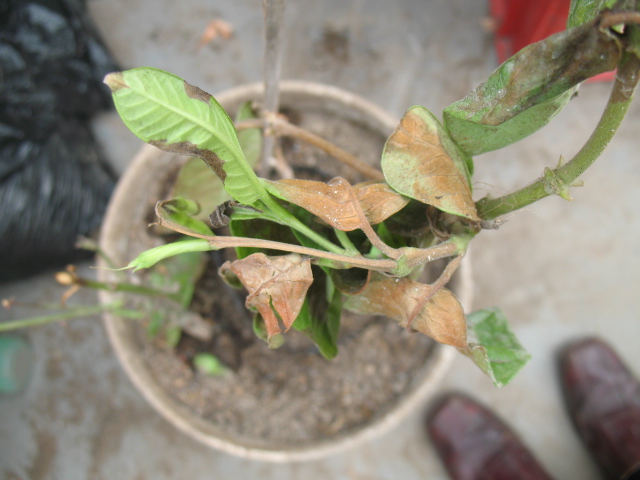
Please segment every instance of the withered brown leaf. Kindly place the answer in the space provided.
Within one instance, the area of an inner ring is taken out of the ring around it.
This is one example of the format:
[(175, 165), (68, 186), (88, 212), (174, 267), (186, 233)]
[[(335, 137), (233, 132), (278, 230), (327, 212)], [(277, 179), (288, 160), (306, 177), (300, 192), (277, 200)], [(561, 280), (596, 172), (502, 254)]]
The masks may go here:
[(382, 166), (387, 182), (396, 190), (401, 193), (424, 203), (432, 205), (445, 212), (463, 216), (473, 220), (478, 220), (477, 212), (472, 197), (467, 159), (433, 115), (423, 107), (416, 106), (407, 111), (395, 131), (388, 140), (382, 158)]
[(466, 347), (467, 343), (466, 318), (461, 305), (453, 293), (445, 288), (441, 288), (434, 293), (434, 287), (411, 280), (407, 277), (399, 278), (386, 277), (375, 272), (370, 282), (360, 294), (347, 297), (344, 304), (345, 308), (364, 314), (386, 315), (398, 321), (400, 325), (421, 332), (439, 342), (461, 348)]
[(358, 210), (362, 211), (366, 220), (371, 224), (380, 223), (401, 209), (409, 202), (408, 198), (397, 193), (385, 183), (375, 182), (367, 182), (352, 186), (345, 178), (337, 177), (326, 183), (308, 180), (288, 179), (277, 181), (268, 181), (266, 185), (267, 189), (276, 196), (301, 207), (312, 213), (333, 227), (343, 231), (351, 231), (362, 227), (363, 222)]
[(235, 275), (249, 292), (245, 303), (248, 308), (257, 310), (264, 319), (268, 338), (281, 332), (278, 317), (282, 320), (285, 331), (289, 329), (297, 317), (303, 305), (306, 294), (313, 281), (310, 259), (297, 254), (270, 257), (260, 253), (255, 253), (243, 259), (231, 262), (227, 261), (220, 268), (220, 275), (229, 277), (230, 272)]

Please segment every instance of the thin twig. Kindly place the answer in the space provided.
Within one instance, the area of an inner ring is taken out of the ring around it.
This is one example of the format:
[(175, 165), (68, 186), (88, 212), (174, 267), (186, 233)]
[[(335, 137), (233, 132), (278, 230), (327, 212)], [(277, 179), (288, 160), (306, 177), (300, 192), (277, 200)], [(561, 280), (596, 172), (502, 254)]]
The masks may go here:
[(636, 12), (628, 12), (606, 12), (602, 14), (600, 21), (597, 25), (601, 28), (610, 28), (617, 25), (626, 24), (640, 24), (640, 13)]
[(120, 316), (127, 318), (138, 319), (143, 317), (145, 313), (140, 311), (122, 309), (119, 301), (111, 304), (73, 308), (66, 311), (54, 314), (40, 316), (4, 322), (0, 322), (0, 332), (4, 332), (14, 330), (44, 325), (50, 323), (84, 318), (99, 314), (106, 312), (112, 312)]
[[(350, 167), (369, 178), (375, 180), (380, 180), (384, 179), (383, 173), (379, 170), (364, 162), (353, 155), (321, 137), (305, 129), (294, 125), (279, 117), (274, 117), (269, 124), (276, 135), (293, 137), (319, 148)], [(239, 122), (235, 125), (237, 130), (241, 130), (253, 128), (265, 128), (265, 121), (261, 119), (251, 119)]]

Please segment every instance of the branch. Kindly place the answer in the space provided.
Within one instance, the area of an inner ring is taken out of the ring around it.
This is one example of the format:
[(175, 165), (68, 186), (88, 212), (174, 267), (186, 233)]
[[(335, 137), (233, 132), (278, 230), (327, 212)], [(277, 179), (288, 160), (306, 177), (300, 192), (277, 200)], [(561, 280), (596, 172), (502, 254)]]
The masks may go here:
[[(359, 159), (353, 155), (321, 137), (302, 128), (294, 125), (279, 117), (273, 117), (268, 124), (273, 130), (276, 135), (293, 137), (319, 148), (340, 161), (362, 174), (373, 180), (380, 180), (384, 179), (382, 172)], [(237, 130), (256, 128), (264, 128), (265, 124), (264, 120), (260, 119), (252, 119), (239, 122), (235, 125)]]
[(615, 134), (627, 112), (639, 79), (640, 61), (634, 54), (625, 54), (619, 65), (617, 74), (608, 103), (596, 128), (581, 150), (567, 163), (559, 166), (553, 170), (547, 169), (544, 176), (533, 183), (519, 190), (498, 198), (484, 197), (476, 203), (478, 214), (482, 220), (490, 220), (524, 207), (552, 194), (557, 194), (563, 196), (568, 195), (568, 188), (573, 185), (589, 166), (591, 166), (604, 150)]
[(138, 319), (143, 317), (145, 313), (140, 311), (128, 310), (121, 308), (120, 301), (112, 304), (73, 308), (67, 311), (59, 313), (4, 322), (0, 322), (0, 332), (4, 332), (24, 328), (39, 326), (54, 322), (84, 318), (106, 312), (112, 312), (117, 315), (129, 318)]

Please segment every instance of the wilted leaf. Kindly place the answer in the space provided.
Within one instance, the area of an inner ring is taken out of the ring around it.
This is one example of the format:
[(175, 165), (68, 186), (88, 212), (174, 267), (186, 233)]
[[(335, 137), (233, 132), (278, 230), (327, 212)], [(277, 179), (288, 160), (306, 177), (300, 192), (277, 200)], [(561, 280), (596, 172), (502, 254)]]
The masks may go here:
[(362, 293), (347, 297), (344, 304), (345, 308), (363, 314), (385, 315), (398, 321), (400, 325), (406, 327), (410, 325), (412, 329), (429, 336), (439, 342), (459, 347), (466, 347), (466, 322), (464, 312), (460, 304), (453, 294), (445, 288), (441, 288), (434, 294), (433, 287), (404, 278), (391, 278), (375, 273), (371, 281)]
[(123, 121), (132, 132), (144, 141), (166, 151), (201, 158), (223, 182), (228, 194), (241, 203), (250, 205), (266, 194), (251, 167), (245, 159), (232, 121), (224, 110), (211, 95), (173, 75), (155, 68), (139, 68), (122, 72), (112, 73), (106, 76), (104, 81), (111, 89), (116, 107)]
[(530, 354), (524, 349), (515, 336), (510, 330), (504, 314), (500, 309), (494, 308), (474, 312), (467, 317), (468, 335), (468, 347), (460, 348), (461, 352), (471, 358), (491, 379), (495, 385), (499, 387), (507, 384), (530, 359)]
[(269, 338), (281, 332), (278, 319), (282, 321), (285, 331), (289, 329), (300, 312), (308, 289), (313, 282), (313, 278), (309, 259), (296, 254), (273, 257), (268, 257), (260, 252), (233, 262), (225, 262), (219, 270), (223, 277), (233, 272), (249, 292), (246, 302), (247, 307), (258, 311), (264, 320), (267, 333)]
[(299, 206), (312, 213), (334, 228), (344, 231), (351, 231), (362, 227), (361, 212), (370, 224), (380, 223), (401, 209), (408, 203), (409, 199), (397, 193), (386, 184), (369, 182), (352, 186), (344, 179), (338, 176), (327, 183), (309, 180), (287, 179), (276, 181), (263, 180), (269, 192), (282, 199)]
[(253, 319), (253, 330), (255, 335), (267, 343), (270, 349), (276, 349), (281, 347), (285, 343), (285, 339), (284, 334), (280, 333), (269, 336), (267, 330), (266, 325), (264, 319), (260, 314), (261, 313), (256, 312)]
[(434, 206), (443, 211), (477, 220), (477, 214), (471, 194), (468, 159), (451, 140), (444, 129), (431, 113), (423, 107), (415, 106), (406, 112), (396, 130), (387, 141), (382, 157), (382, 168), (387, 182), (397, 191), (416, 200)]
[(164, 225), (174, 230), (187, 234), (191, 231), (203, 235), (213, 236), (213, 233), (207, 224), (195, 217), (201, 210), (197, 202), (179, 197), (169, 200), (156, 203), (156, 213), (162, 225)]
[(605, 31), (601, 31), (593, 21), (551, 36), (537, 43), (527, 46), (502, 64), (486, 81), (468, 94), (465, 98), (445, 108), (443, 115), (445, 126), (453, 139), (466, 154), (475, 155), (507, 146), (533, 133), (548, 123), (569, 101), (579, 83), (597, 74), (615, 69), (621, 57), (621, 48), (618, 38)]

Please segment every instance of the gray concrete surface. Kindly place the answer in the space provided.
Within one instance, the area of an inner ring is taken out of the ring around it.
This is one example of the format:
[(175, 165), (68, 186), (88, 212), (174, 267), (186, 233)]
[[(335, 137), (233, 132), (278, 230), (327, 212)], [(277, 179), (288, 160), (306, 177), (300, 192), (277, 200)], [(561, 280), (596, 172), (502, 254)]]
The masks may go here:
[[(555, 372), (554, 353), (570, 339), (597, 333), (612, 343), (640, 375), (638, 315), (639, 306), (640, 224), (636, 210), (640, 204), (637, 125), (640, 120), (640, 102), (636, 102), (613, 144), (584, 178), (588, 186), (574, 190), (573, 204), (553, 197), (514, 215), (499, 231), (484, 232), (472, 245), (477, 308), (500, 304), (512, 322), (517, 334), (534, 357), (511, 385), (498, 390), (463, 357), (458, 357), (441, 391), (462, 390), (490, 405), (516, 429), (546, 467), (558, 479), (598, 480), (599, 474), (578, 441), (563, 411)], [(321, 461), (302, 464), (279, 465), (243, 460), (201, 447), (165, 423), (134, 390), (118, 366), (98, 319), (88, 319), (26, 332), (38, 353), (32, 385), (22, 395), (0, 398), (0, 478), (13, 479), (242, 479), (418, 479), (443, 480), (447, 478), (422, 430), (423, 409), (387, 435), (370, 444)], [(490, 36), (480, 27), (488, 5), (478, 0), (317, 1), (288, 2), (284, 77), (327, 82), (361, 94), (399, 117), (412, 104), (422, 104), (437, 112), (481, 81), (496, 66)], [(126, 0), (91, 0), (90, 9), (111, 50), (124, 67), (148, 65), (166, 69), (211, 92), (261, 79), (261, 12), (259, 0), (212, 1)], [(560, 154), (571, 157), (590, 133), (608, 96), (608, 84), (584, 85), (578, 98), (550, 125), (517, 146), (478, 157), (476, 195), (507, 191), (539, 175), (545, 166), (555, 166)], [(140, 145), (112, 116), (105, 116), (96, 127), (114, 163), (121, 171)], [(55, 301), (59, 291), (45, 274), (37, 279), (1, 286), (0, 297)], [(227, 41), (217, 40), (199, 50), (195, 47), (208, 22), (218, 16), (235, 26), (234, 36)]]

